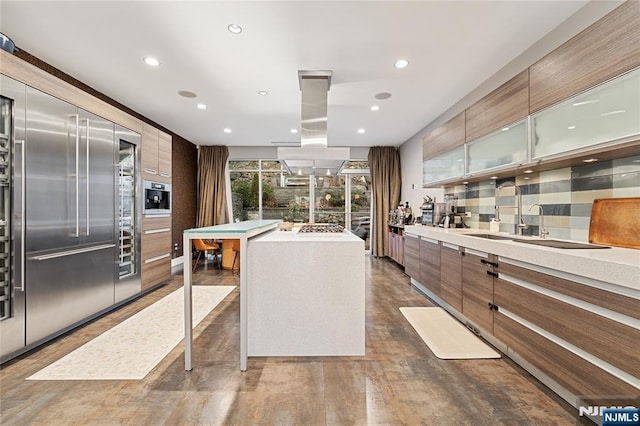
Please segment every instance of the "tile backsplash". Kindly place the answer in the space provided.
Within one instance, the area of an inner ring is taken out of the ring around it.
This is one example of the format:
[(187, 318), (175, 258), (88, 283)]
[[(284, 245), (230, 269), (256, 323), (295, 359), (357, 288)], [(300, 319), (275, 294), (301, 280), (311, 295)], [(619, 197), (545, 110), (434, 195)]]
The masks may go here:
[(502, 188), (497, 195), (496, 188), (505, 181), (515, 181), (522, 191), (523, 221), (530, 226), (524, 231), (524, 235), (538, 235), (539, 221), (538, 208), (529, 209), (532, 204), (537, 203), (543, 207), (545, 219), (545, 226), (549, 232), (549, 237), (587, 242), (591, 211), (593, 200), (600, 198), (615, 198), (640, 197), (640, 156), (595, 162), (579, 166), (521, 175), (505, 179), (485, 181), (456, 186), (445, 193), (457, 197), (457, 209), (459, 213), (470, 212), (472, 217), (463, 219), (466, 225), (473, 228), (488, 229), (490, 220), (495, 217), (495, 205), (504, 206), (500, 211), (500, 231), (515, 233), (516, 209), (506, 208), (516, 204), (515, 189), (511, 187)]

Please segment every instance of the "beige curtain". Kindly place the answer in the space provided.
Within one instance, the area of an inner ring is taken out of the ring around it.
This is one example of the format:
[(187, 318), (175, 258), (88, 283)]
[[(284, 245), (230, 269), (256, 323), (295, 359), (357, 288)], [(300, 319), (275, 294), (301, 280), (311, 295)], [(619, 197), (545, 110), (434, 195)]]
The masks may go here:
[(388, 255), (388, 231), (387, 227), (388, 217), (390, 209), (397, 207), (400, 200), (401, 182), (400, 154), (397, 148), (393, 147), (372, 147), (369, 151), (368, 157), (373, 191), (373, 219), (371, 249), (372, 255), (380, 257)]
[(227, 146), (199, 146), (197, 182), (198, 182), (197, 227), (202, 227), (220, 224), (228, 223), (228, 217), (226, 195), (225, 168), (229, 154)]

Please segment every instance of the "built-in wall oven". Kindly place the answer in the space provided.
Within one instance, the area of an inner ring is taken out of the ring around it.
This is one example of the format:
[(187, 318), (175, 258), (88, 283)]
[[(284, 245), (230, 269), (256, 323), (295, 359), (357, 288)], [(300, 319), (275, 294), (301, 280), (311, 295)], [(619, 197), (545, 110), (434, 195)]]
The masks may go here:
[(144, 204), (144, 215), (154, 215), (171, 214), (171, 185), (166, 183), (153, 182), (144, 180), (144, 195), (145, 199)]

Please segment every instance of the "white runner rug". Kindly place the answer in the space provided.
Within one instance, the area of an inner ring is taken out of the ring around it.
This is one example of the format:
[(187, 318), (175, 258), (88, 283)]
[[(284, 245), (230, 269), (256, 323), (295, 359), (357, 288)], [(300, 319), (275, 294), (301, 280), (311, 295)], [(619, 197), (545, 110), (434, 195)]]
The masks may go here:
[[(148, 307), (31, 376), (26, 380), (138, 380), (143, 379), (184, 337), (184, 288), (182, 287)], [(200, 323), (236, 286), (193, 286), (193, 327)]]
[(463, 325), (443, 309), (438, 307), (403, 307), (399, 309), (434, 354), (439, 359), (475, 359), (500, 358), (500, 354), (483, 342)]

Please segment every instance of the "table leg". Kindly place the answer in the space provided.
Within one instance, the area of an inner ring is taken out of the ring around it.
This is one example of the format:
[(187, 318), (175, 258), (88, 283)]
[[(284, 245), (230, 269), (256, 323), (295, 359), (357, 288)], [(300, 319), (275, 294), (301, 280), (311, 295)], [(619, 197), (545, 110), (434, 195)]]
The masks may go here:
[(243, 372), (247, 370), (248, 346), (247, 332), (248, 328), (247, 315), (247, 297), (248, 293), (247, 284), (247, 261), (248, 255), (247, 250), (248, 242), (246, 237), (240, 238), (240, 268), (239, 272), (240, 278), (240, 368)]
[(183, 265), (184, 287), (184, 309), (185, 331), (185, 371), (192, 371), (192, 355), (193, 335), (192, 330), (193, 326), (192, 315), (192, 308), (191, 259), (191, 239), (184, 233), (183, 240)]

